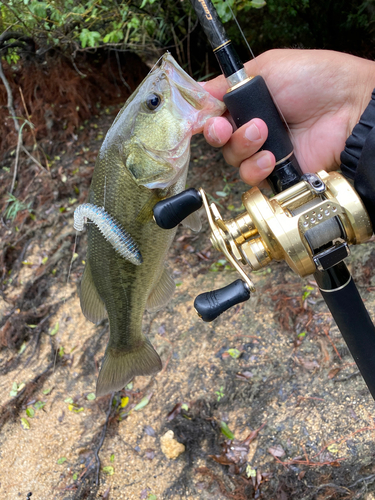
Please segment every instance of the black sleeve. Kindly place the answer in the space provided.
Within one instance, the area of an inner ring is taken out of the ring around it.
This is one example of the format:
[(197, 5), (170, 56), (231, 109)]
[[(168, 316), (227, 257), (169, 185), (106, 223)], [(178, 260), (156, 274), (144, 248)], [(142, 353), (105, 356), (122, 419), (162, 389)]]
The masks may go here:
[(357, 169), (355, 173), (354, 186), (357, 192), (365, 205), (371, 221), (373, 228), (375, 228), (375, 126), (368, 134), (363, 146), (361, 154), (358, 163)]
[[(340, 168), (344, 176), (350, 179), (354, 179), (359, 159), (361, 155), (364, 144), (369, 133), (375, 125), (375, 90), (374, 90), (369, 104), (363, 113), (357, 125), (355, 126), (351, 135), (346, 142), (345, 148), (340, 157), (341, 162), (341, 166)], [(375, 160), (374, 162), (374, 169), (375, 167)]]

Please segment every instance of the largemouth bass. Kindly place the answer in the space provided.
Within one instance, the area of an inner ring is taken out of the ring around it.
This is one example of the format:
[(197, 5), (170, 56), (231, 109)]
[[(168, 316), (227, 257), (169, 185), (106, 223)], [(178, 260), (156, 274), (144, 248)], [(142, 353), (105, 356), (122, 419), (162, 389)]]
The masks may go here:
[[(152, 217), (153, 206), (162, 199), (184, 191), (190, 154), (190, 139), (193, 134), (201, 132), (207, 118), (223, 114), (224, 104), (214, 98), (182, 70), (170, 54), (166, 54), (130, 97), (116, 118), (106, 136), (97, 159), (89, 194), (89, 204), (82, 205), (75, 213), (77, 230), (84, 217), (90, 218), (94, 223), (89, 225), (87, 260), (81, 284), (80, 300), (83, 314), (96, 324), (109, 314), (110, 335), (97, 382), (96, 392), (98, 397), (121, 389), (136, 375), (150, 375), (159, 371), (162, 365), (159, 356), (142, 332), (142, 317), (145, 310), (157, 310), (166, 304), (174, 291), (175, 284), (164, 264), (167, 253), (177, 229), (163, 230), (156, 225)], [(191, 227), (196, 223), (190, 219)]]

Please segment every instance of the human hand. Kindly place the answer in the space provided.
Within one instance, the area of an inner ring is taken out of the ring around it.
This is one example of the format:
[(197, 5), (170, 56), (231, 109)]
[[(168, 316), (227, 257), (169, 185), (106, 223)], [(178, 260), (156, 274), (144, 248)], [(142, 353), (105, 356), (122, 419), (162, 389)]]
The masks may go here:
[[(344, 148), (345, 142), (370, 100), (372, 91), (375, 86), (375, 63), (367, 60), (339, 52), (320, 50), (276, 49), (265, 53), (245, 64), (247, 74), (253, 76), (259, 74), (264, 77), (268, 86), (290, 129), (296, 156), (304, 172), (315, 172), (323, 169), (328, 171), (339, 168), (340, 162), (340, 153)], [(275, 165), (275, 158), (270, 151), (258, 151), (266, 140), (268, 133), (267, 125), (260, 119), (256, 118), (233, 132), (232, 126), (224, 116), (207, 120), (204, 130), (205, 139), (214, 147), (223, 147), (224, 159), (230, 164), (240, 168), (241, 178), (248, 184), (257, 185), (271, 173)], [(221, 76), (206, 83), (204, 88), (221, 100), (228, 87), (225, 78)]]

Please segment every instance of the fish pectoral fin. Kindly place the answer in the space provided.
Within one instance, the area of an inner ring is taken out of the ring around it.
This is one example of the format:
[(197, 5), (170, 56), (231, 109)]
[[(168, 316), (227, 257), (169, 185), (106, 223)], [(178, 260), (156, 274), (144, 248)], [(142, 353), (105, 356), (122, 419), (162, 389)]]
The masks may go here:
[(104, 303), (100, 297), (94, 283), (92, 275), (90, 266), (88, 262), (86, 263), (80, 287), (80, 303), (82, 311), (85, 317), (90, 321), (96, 324), (103, 320), (107, 315)]
[(136, 222), (139, 223), (144, 224), (152, 220), (153, 218), (153, 209), (157, 202), (159, 202), (162, 198), (158, 196), (158, 194), (154, 191), (152, 191), (150, 196), (149, 198), (142, 208), (138, 214), (136, 218)]
[[(154, 188), (158, 187), (158, 183), (164, 183), (174, 178), (176, 174), (176, 172), (172, 165), (161, 156), (158, 151), (153, 151), (150, 147), (146, 147), (140, 140), (132, 145), (132, 149), (128, 151), (124, 162), (126, 167), (132, 176), (137, 185), (147, 187), (155, 184)], [(147, 159), (147, 161), (139, 161), (142, 157)]]
[(108, 348), (105, 355), (100, 371), (96, 388), (96, 396), (99, 397), (123, 389), (130, 381), (134, 376), (141, 375), (152, 375), (161, 370), (162, 364), (159, 356), (147, 338), (144, 337), (142, 341), (136, 349), (132, 349), (128, 351), (117, 351), (112, 348)]
[(151, 312), (155, 312), (159, 310), (167, 304), (171, 298), (176, 288), (175, 283), (172, 277), (165, 266), (160, 277), (160, 278), (150, 291), (146, 304), (147, 311)]
[(196, 232), (200, 231), (202, 227), (199, 211), (196, 211), (191, 214), (182, 221), (182, 225), (191, 229)]

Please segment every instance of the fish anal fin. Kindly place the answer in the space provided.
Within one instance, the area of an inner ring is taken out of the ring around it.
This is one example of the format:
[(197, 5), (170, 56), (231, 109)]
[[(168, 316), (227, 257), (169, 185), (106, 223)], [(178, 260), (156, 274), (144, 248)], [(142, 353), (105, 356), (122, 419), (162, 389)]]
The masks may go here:
[(146, 309), (150, 312), (155, 312), (159, 310), (167, 304), (171, 298), (175, 290), (176, 285), (172, 277), (166, 267), (164, 267), (160, 278), (150, 291), (146, 304)]
[(96, 324), (103, 320), (107, 315), (104, 303), (100, 297), (94, 283), (92, 275), (90, 266), (88, 262), (86, 263), (80, 287), (80, 303), (82, 311), (85, 317), (90, 321)]
[(194, 212), (184, 219), (181, 223), (183, 226), (187, 227), (196, 232), (200, 232), (202, 225), (199, 213), (199, 211), (195, 211), (197, 212)]
[(154, 374), (161, 370), (162, 366), (161, 359), (151, 344), (145, 337), (137, 348), (126, 351), (117, 351), (111, 348), (107, 349), (100, 371), (96, 388), (96, 396), (99, 397), (123, 389), (133, 377), (140, 375), (146, 376)]

